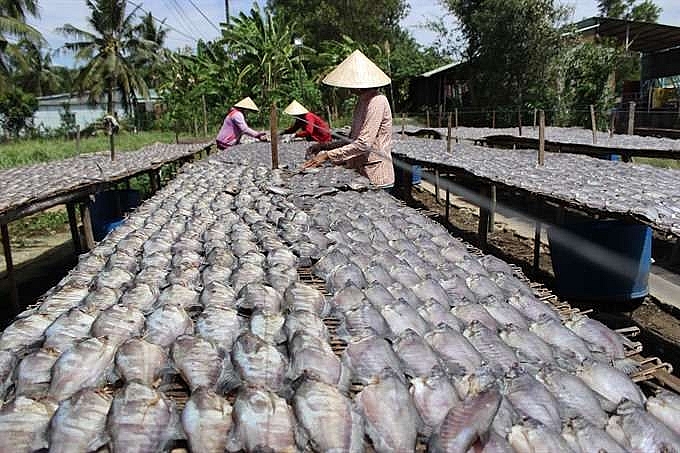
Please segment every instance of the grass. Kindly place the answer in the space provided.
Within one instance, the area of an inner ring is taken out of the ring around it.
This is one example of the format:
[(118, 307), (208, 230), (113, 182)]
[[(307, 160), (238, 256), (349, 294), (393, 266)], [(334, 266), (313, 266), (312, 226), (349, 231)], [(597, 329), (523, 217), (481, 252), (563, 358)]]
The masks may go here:
[[(55, 139), (47, 139), (18, 140), (0, 144), (0, 168), (7, 168), (67, 158), (77, 155), (75, 140)], [(136, 150), (155, 142), (172, 143), (176, 142), (174, 132), (145, 131), (137, 134), (123, 132), (115, 136), (115, 148), (117, 152)], [(80, 140), (80, 154), (90, 153), (109, 150), (109, 138), (105, 134)]]
[(634, 157), (633, 160), (635, 163), (639, 163), (646, 164), (662, 168), (675, 169), (680, 169), (680, 160), (669, 159), (651, 158), (638, 157)]
[(25, 247), (31, 244), (31, 238), (34, 238), (69, 231), (67, 211), (64, 206), (60, 206), (47, 211), (28, 216), (10, 223), (8, 226), (13, 247), (14, 246)]

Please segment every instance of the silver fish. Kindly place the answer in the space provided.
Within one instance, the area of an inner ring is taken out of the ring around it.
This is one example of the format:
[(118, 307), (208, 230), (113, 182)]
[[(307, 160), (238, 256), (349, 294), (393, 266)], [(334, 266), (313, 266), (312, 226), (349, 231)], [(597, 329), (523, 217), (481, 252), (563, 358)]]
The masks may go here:
[(161, 306), (148, 316), (146, 320), (146, 334), (145, 339), (151, 343), (157, 344), (162, 347), (169, 347), (179, 335), (193, 333), (194, 328), (192, 320), (182, 307), (173, 305)]
[(395, 302), (395, 296), (383, 286), (379, 283), (374, 282), (367, 287), (364, 291), (366, 297), (371, 304), (376, 308), (380, 310), (387, 305)]
[(434, 368), (440, 365), (437, 354), (431, 348), (420, 335), (410, 329), (405, 329), (394, 342), (392, 346), (396, 354), (401, 360), (405, 374), (413, 377), (429, 375)]
[(224, 358), (220, 354), (216, 348), (209, 342), (200, 338), (189, 335), (181, 335), (172, 346), (171, 356), (176, 367), (192, 392), (199, 388), (215, 389), (223, 369)]
[(275, 391), (279, 391), (283, 386), (288, 368), (288, 362), (285, 356), (280, 353), (273, 345), (267, 343), (258, 337), (249, 332), (244, 332), (236, 341), (231, 352), (231, 360), (235, 369), (239, 374), (243, 381), (251, 385), (260, 385)]
[(451, 372), (455, 372), (461, 369), (469, 373), (471, 373), (478, 368), (482, 364), (483, 358), (465, 336), (445, 325), (439, 327), (427, 333), (424, 337), (430, 346), (438, 353), (445, 364), (446, 368)]
[(369, 265), (366, 269), (363, 269), (366, 280), (369, 284), (376, 282), (386, 287), (390, 286), (393, 282), (392, 278), (387, 271), (380, 263), (374, 263)]
[(605, 353), (612, 360), (625, 358), (625, 352), (621, 336), (598, 321), (582, 315), (565, 321), (564, 325), (569, 329), (588, 342), (596, 349)]
[(58, 317), (45, 331), (45, 340), (43, 347), (63, 352), (71, 348), (77, 342), (90, 336), (89, 333), (92, 325), (97, 315), (97, 312), (88, 312), (84, 311), (78, 307), (75, 307)]
[(501, 299), (498, 299), (494, 297), (489, 297), (482, 300), (481, 304), (500, 325), (512, 324), (523, 328), (528, 329), (529, 323), (526, 317), (521, 312), (505, 301), (505, 298)]
[(296, 282), (287, 289), (284, 296), (287, 307), (290, 311), (301, 310), (305, 310), (313, 312), (322, 317), (327, 316), (330, 310), (330, 306), (327, 302), (323, 294), (318, 289), (300, 282)]
[(91, 388), (87, 388), (76, 393), (70, 398), (61, 402), (51, 421), (49, 435), (50, 452), (57, 453), (80, 452), (85, 453), (97, 450), (107, 443), (106, 423), (107, 417), (112, 401), (112, 397), (103, 391)]
[(304, 374), (312, 376), (317, 380), (324, 383), (335, 386), (343, 390), (347, 389), (349, 385), (349, 372), (337, 357), (327, 342), (317, 337), (312, 336), (302, 332), (298, 332), (293, 337), (288, 345), (290, 356), (290, 365), (291, 379), (296, 379), (300, 377)]
[(190, 288), (177, 284), (172, 284), (172, 285), (162, 290), (156, 303), (159, 306), (173, 305), (181, 307), (187, 310), (202, 306), (199, 302), (200, 294), (196, 291)]
[(236, 294), (232, 288), (226, 284), (215, 282), (211, 282), (204, 287), (200, 297), (200, 303), (207, 308), (212, 306), (225, 308), (234, 307), (234, 303), (236, 298)]
[(174, 436), (177, 429), (178, 415), (174, 404), (161, 393), (141, 383), (131, 382), (126, 385), (114, 398), (107, 422), (107, 426), (111, 439), (109, 446), (112, 453), (123, 452), (127, 453), (140, 452), (157, 452), (162, 451)]
[(368, 383), (375, 379), (385, 368), (389, 368), (399, 375), (403, 373), (401, 369), (400, 361), (386, 340), (380, 337), (374, 336), (367, 337), (350, 341), (347, 348), (344, 352), (342, 357), (342, 361), (352, 372), (352, 382)]
[(603, 429), (593, 425), (583, 418), (578, 417), (569, 420), (562, 431), (562, 436), (573, 450), (578, 453), (598, 453), (602, 452), (613, 453), (625, 453), (627, 450), (618, 443)]
[(563, 326), (561, 322), (549, 316), (542, 315), (538, 320), (531, 324), (530, 330), (546, 342), (554, 346), (565, 353), (570, 355), (580, 362), (593, 357), (586, 343), (578, 336), (570, 330)]
[(475, 320), (464, 330), (463, 334), (481, 355), (492, 369), (499, 372), (507, 372), (517, 363), (517, 359), (513, 350), (503, 342), (500, 339), (496, 333), (488, 328), (480, 322)]
[(285, 318), (280, 312), (272, 312), (256, 309), (250, 319), (250, 331), (265, 341), (276, 345), (285, 342), (286, 338), (283, 329)]
[(429, 375), (417, 377), (410, 380), (411, 386), (409, 390), (415, 406), (418, 411), (425, 426), (425, 435), (429, 436), (432, 430), (439, 426), (450, 409), (461, 402), (456, 390), (451, 382), (443, 371), (437, 368), (432, 370)]
[(18, 358), (17, 355), (9, 351), (0, 351), (0, 401), (4, 401), (7, 392), (12, 384), (13, 377), (15, 368), (18, 362)]
[(293, 284), (298, 281), (299, 277), (296, 268), (291, 267), (281, 264), (277, 264), (268, 268), (266, 272), (266, 281), (274, 288), (282, 294)]
[(422, 336), (429, 330), (427, 323), (420, 316), (417, 311), (404, 301), (399, 300), (385, 306), (380, 310), (383, 317), (394, 334), (398, 335), (407, 329), (410, 329)]
[(359, 308), (366, 303), (366, 297), (362, 291), (354, 285), (348, 285), (335, 293), (330, 302), (333, 309), (341, 313), (345, 312), (346, 310)]
[(393, 335), (387, 323), (379, 311), (370, 304), (365, 304), (354, 309), (348, 309), (343, 314), (343, 319), (344, 323), (343, 328), (349, 336), (356, 338), (372, 334), (388, 338)]
[(235, 309), (214, 305), (206, 307), (196, 319), (195, 328), (196, 335), (209, 341), (214, 344), (217, 348), (227, 353), (231, 350), (233, 343), (244, 328), (244, 322)]
[(130, 338), (140, 335), (144, 327), (145, 322), (145, 318), (142, 312), (131, 306), (125, 306), (115, 305), (100, 313), (92, 325), (92, 335), (96, 337), (102, 336), (106, 336), (113, 342), (121, 343)]
[(234, 290), (238, 293), (247, 285), (255, 283), (262, 283), (265, 277), (264, 270), (260, 266), (247, 262), (240, 265), (234, 272), (231, 277), (231, 283)]
[(624, 399), (629, 400), (641, 406), (644, 405), (645, 398), (638, 386), (625, 374), (613, 367), (593, 361), (587, 361), (577, 373), (578, 375), (589, 387), (612, 403), (618, 404)]
[(500, 325), (482, 305), (478, 303), (471, 303), (469, 304), (460, 304), (455, 306), (451, 309), (451, 313), (461, 320), (466, 324), (476, 321), (480, 322), (489, 329), (495, 332), (501, 327)]
[(516, 453), (552, 453), (556, 452), (567, 453), (578, 453), (573, 451), (565, 440), (560, 436), (558, 432), (546, 427), (539, 422), (532, 419), (528, 419), (521, 425), (514, 425), (508, 436), (510, 444)]
[(15, 394), (37, 398), (43, 396), (48, 392), (52, 375), (51, 371), (54, 364), (60, 356), (59, 352), (53, 349), (43, 348), (34, 353), (30, 354), (23, 358), (17, 367), (15, 381)]
[(680, 396), (669, 391), (662, 390), (654, 396), (649, 398), (646, 402), (645, 406), (648, 412), (660, 420), (676, 433), (680, 435)]
[(232, 416), (234, 424), (233, 429), (235, 447), (229, 451), (242, 449), (253, 452), (258, 451), (268, 451), (284, 453), (293, 453), (297, 452), (295, 437), (296, 422), (291, 408), (284, 399), (265, 389), (253, 388), (244, 388), (239, 393), (234, 403)]
[(426, 279), (411, 288), (422, 302), (426, 302), (430, 300), (434, 300), (445, 306), (449, 306), (449, 297), (445, 290), (437, 281), (430, 279)]
[(123, 295), (120, 300), (120, 304), (124, 306), (133, 306), (145, 314), (151, 313), (153, 310), (159, 293), (156, 288), (146, 284), (141, 283), (137, 283), (125, 293)]
[(23, 318), (19, 318), (7, 327), (5, 329), (0, 337), (0, 350), (6, 350), (14, 353), (21, 354), (36, 348), (43, 342), (45, 329), (55, 320), (46, 314), (36, 314)]
[(260, 283), (250, 283), (243, 287), (238, 294), (238, 298), (235, 304), (239, 310), (251, 311), (257, 308), (270, 312), (279, 312), (283, 304), (283, 296), (273, 287)]
[(515, 368), (509, 372), (504, 380), (504, 393), (517, 411), (521, 414), (541, 422), (546, 428), (551, 429), (557, 432), (561, 432), (561, 421), (558, 402), (552, 394), (539, 382), (527, 373), (520, 369)]
[(232, 426), (232, 408), (224, 398), (211, 390), (202, 388), (193, 392), (182, 412), (181, 417), (182, 426), (187, 438), (191, 451), (211, 453), (223, 453), (226, 449), (228, 438), (228, 434)]
[(23, 452), (30, 453), (47, 447), (47, 432), (50, 420), (57, 408), (56, 404), (50, 399), (35, 400), (20, 395), (0, 409), (0, 452)]
[(477, 443), (473, 445), (472, 450), (476, 453), (515, 453), (513, 449), (505, 437), (502, 437), (494, 431), (490, 431), (484, 440), (480, 439)]
[(416, 309), (424, 320), (435, 326), (442, 324), (444, 324), (457, 331), (461, 332), (464, 328), (462, 321), (457, 318), (449, 311), (449, 306), (445, 306), (434, 300), (430, 299)]
[(410, 288), (403, 285), (400, 283), (396, 282), (386, 288), (392, 295), (394, 299), (399, 300), (403, 300), (413, 307), (417, 309), (422, 303), (420, 300)]
[(466, 279), (466, 284), (479, 300), (484, 299), (488, 297), (492, 297), (499, 300), (504, 300), (504, 293), (493, 280), (484, 275), (474, 274)]
[(413, 452), (415, 448), (417, 432), (422, 422), (412, 401), (407, 388), (394, 374), (391, 370), (385, 370), (378, 377), (377, 382), (367, 385), (355, 398), (355, 402), (364, 420), (365, 432), (371, 440), (376, 453), (387, 452)]
[(617, 407), (616, 414), (610, 417), (606, 430), (608, 434), (624, 447), (630, 450), (638, 452), (673, 452), (680, 451), (680, 437), (660, 421), (648, 413), (640, 406), (632, 401), (624, 401)]
[(564, 420), (580, 416), (598, 428), (604, 428), (609, 418), (602, 408), (596, 395), (580, 378), (571, 374), (555, 369), (546, 368), (540, 371), (536, 376), (557, 399), (560, 405), (560, 410)]
[(160, 376), (163, 369), (167, 366), (168, 358), (163, 348), (155, 344), (146, 341), (140, 338), (132, 338), (121, 345), (117, 350), (115, 360), (117, 370), (126, 382), (138, 381), (147, 385), (152, 385)]
[(552, 347), (545, 342), (535, 334), (527, 329), (510, 324), (499, 331), (499, 336), (506, 344), (515, 349), (515, 352), (520, 362), (526, 362), (536, 364), (547, 364), (556, 362)]
[(96, 386), (104, 382), (108, 373), (112, 371), (117, 344), (106, 339), (91, 338), (79, 343), (69, 350), (61, 355), (53, 366), (49, 394), (59, 401), (68, 398), (82, 388)]
[(297, 419), (304, 429), (314, 451), (331, 452), (353, 452), (358, 453), (364, 451), (363, 439), (364, 435), (362, 419), (353, 409), (352, 401), (345, 396), (332, 385), (310, 379), (306, 379), (298, 388), (293, 399), (293, 406)]
[(519, 295), (512, 296), (507, 299), (508, 303), (520, 311), (524, 316), (533, 321), (537, 321), (543, 317), (551, 318), (557, 321), (560, 321), (559, 314), (546, 303), (541, 301), (533, 296), (531, 296), (524, 294), (517, 294)]
[(430, 452), (448, 452), (465, 453), (474, 443), (488, 432), (501, 402), (501, 395), (496, 389), (490, 389), (463, 401), (449, 410), (442, 422), (431, 438), (428, 447)]
[(283, 328), (289, 342), (297, 332), (300, 331), (316, 337), (327, 342), (329, 338), (328, 329), (320, 317), (319, 317), (314, 313), (304, 310), (290, 312), (287, 316)]
[(282, 264), (288, 267), (292, 268), (296, 268), (298, 259), (291, 251), (285, 248), (280, 248), (270, 252), (267, 256), (267, 265), (272, 266), (278, 264)]

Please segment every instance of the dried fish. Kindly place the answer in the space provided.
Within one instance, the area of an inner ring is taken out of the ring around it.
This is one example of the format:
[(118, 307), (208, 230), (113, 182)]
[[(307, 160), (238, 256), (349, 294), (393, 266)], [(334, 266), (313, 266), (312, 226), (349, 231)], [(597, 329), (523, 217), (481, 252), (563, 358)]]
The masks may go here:
[(117, 370), (126, 382), (137, 381), (146, 385), (152, 385), (160, 376), (164, 368), (167, 367), (168, 357), (163, 348), (155, 344), (146, 341), (140, 338), (132, 338), (121, 345), (117, 350), (115, 360)]
[(228, 441), (228, 435), (232, 426), (232, 408), (223, 397), (208, 389), (201, 388), (192, 393), (191, 397), (182, 412), (181, 419), (183, 429), (188, 441), (191, 451), (211, 453), (223, 453), (226, 449)]
[(64, 452), (85, 453), (97, 450), (108, 442), (108, 435), (106, 431), (107, 416), (112, 402), (112, 397), (103, 391), (95, 389), (87, 388), (77, 392), (70, 398), (61, 402), (51, 421), (49, 433), (49, 452)]
[(20, 395), (0, 409), (0, 452), (24, 452), (28, 453), (47, 448), (47, 433), (50, 420), (58, 406), (50, 399), (36, 400)]

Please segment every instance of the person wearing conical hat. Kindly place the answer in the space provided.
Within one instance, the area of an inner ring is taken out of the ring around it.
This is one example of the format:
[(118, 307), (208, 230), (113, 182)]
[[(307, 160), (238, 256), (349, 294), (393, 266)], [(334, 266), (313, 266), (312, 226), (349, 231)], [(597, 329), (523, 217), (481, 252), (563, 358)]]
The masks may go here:
[(216, 138), (217, 148), (221, 150), (226, 149), (227, 147), (239, 144), (243, 134), (256, 138), (261, 141), (267, 141), (267, 136), (265, 132), (259, 132), (254, 130), (249, 127), (245, 120), (245, 113), (248, 111), (260, 111), (250, 97), (246, 97), (233, 106), (225, 117), (223, 124)]
[(315, 141), (319, 143), (327, 143), (331, 141), (331, 136), (328, 124), (319, 116), (311, 112), (294, 99), (283, 112), (296, 118), (293, 125), (281, 132), (281, 135), (294, 133), (295, 137), (307, 139), (309, 141)]
[(370, 180), (374, 185), (385, 188), (393, 187), (394, 181), (394, 171), (391, 152), (392, 144), (392, 112), (387, 98), (377, 88), (390, 84), (391, 80), (379, 67), (357, 49), (324, 78), (323, 83), (332, 86), (349, 88), (358, 98), (353, 117), (350, 135), (351, 141), (335, 141), (325, 145), (313, 145), (307, 152), (317, 155), (303, 164), (303, 169), (318, 166), (328, 159), (335, 164), (343, 164), (356, 169)]

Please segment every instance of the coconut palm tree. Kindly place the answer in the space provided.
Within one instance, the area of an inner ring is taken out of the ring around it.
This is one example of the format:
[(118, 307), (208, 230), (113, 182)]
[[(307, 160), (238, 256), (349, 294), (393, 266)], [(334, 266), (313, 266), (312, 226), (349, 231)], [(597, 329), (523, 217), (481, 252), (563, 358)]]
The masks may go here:
[[(149, 13), (142, 17), (141, 23), (134, 27), (134, 35), (139, 42), (139, 46), (135, 48), (131, 49), (131, 55), (134, 66), (137, 68), (149, 87), (158, 88), (161, 80), (162, 68), (167, 60), (168, 55), (164, 48), (165, 40), (167, 36), (168, 29), (164, 27), (164, 21), (159, 21)], [(158, 26), (155, 22), (159, 22)]]
[(65, 49), (75, 53), (76, 58), (88, 62), (80, 71), (75, 83), (81, 91), (88, 90), (91, 99), (95, 100), (105, 93), (107, 97), (107, 112), (113, 113), (114, 91), (118, 89), (123, 93), (122, 103), (126, 109), (136, 92), (146, 97), (148, 93), (147, 85), (134, 65), (131, 56), (134, 52), (144, 52), (144, 47), (134, 33), (134, 19), (139, 7), (135, 8), (129, 15), (125, 15), (127, 0), (87, 0), (86, 3), (91, 12), (88, 22), (92, 31), (80, 29), (70, 24), (65, 25), (58, 30), (67, 37), (76, 39), (63, 45)]
[(8, 61), (8, 57), (18, 54), (17, 49), (10, 41), (10, 38), (22, 38), (37, 42), (42, 40), (42, 36), (37, 30), (25, 23), (27, 16), (38, 16), (36, 0), (0, 0), (0, 90), (5, 88), (10, 69)]

